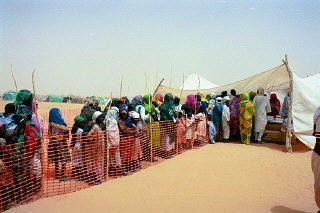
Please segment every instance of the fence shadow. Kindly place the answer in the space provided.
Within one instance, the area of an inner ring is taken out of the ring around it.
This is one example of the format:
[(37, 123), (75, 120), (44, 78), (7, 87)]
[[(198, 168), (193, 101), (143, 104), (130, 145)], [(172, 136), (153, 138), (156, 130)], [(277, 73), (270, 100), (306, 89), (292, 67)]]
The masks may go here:
[(270, 212), (277, 213), (309, 213), (311, 212), (307, 212), (299, 210), (292, 209), (288, 207), (280, 205), (276, 206), (275, 206), (270, 209), (272, 211)]

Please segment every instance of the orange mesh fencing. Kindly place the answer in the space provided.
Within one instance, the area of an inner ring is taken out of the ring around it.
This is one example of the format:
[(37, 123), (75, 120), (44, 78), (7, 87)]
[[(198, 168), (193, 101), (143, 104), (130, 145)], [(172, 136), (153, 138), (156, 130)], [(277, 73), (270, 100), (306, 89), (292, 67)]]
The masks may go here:
[[(34, 201), (38, 199), (77, 191), (91, 186), (100, 184), (114, 178), (122, 177), (131, 174), (179, 154), (187, 150), (200, 147), (208, 143), (206, 127), (206, 123), (199, 121), (188, 127), (181, 123), (176, 124), (171, 121), (161, 121), (152, 123), (145, 125), (135, 134), (127, 134), (119, 133), (120, 141), (116, 142), (112, 136), (118, 132), (107, 131), (71, 134), (58, 136), (50, 138), (46, 136), (40, 141), (25, 141), (0, 147), (0, 212), (12, 207)], [(72, 125), (74, 117), (80, 110), (62, 112), (65, 119), (69, 126)], [(47, 127), (47, 115), (41, 115)]]

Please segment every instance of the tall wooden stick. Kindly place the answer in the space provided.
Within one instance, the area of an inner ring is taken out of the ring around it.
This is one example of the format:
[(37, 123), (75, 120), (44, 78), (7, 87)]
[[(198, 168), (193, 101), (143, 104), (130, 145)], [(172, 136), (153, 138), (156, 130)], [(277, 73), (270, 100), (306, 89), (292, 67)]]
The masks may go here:
[(183, 82), (182, 87), (180, 93), (180, 97), (179, 97), (181, 101), (183, 91), (184, 89), (184, 72), (183, 74)]
[(292, 135), (292, 111), (293, 93), (293, 81), (292, 72), (288, 64), (288, 58), (286, 54), (285, 56), (285, 60), (283, 60), (289, 75), (289, 89), (288, 94), (289, 98), (288, 111), (288, 116), (286, 138), (286, 151), (290, 153), (292, 153), (291, 139)]
[(163, 78), (158, 85), (154, 91), (153, 96), (154, 97), (158, 89), (164, 80), (164, 78)]
[[(35, 68), (32, 73), (32, 83), (33, 87), (34, 101), (38, 100), (36, 98), (36, 89), (34, 77), (35, 77)], [(33, 106), (35, 111), (36, 118), (39, 125), (39, 117), (37, 111), (37, 107), (35, 106)], [(40, 137), (42, 140), (42, 133), (40, 129)]]
[[(199, 92), (200, 84), (200, 78), (198, 74), (198, 86), (197, 88), (196, 99)], [(195, 116), (197, 113), (197, 106), (195, 106)]]
[(11, 73), (15, 86), (15, 87), (17, 93), (18, 91), (16, 80), (14, 76), (12, 68), (12, 63), (11, 65)]
[[(110, 157), (109, 142), (108, 132), (109, 134), (108, 129), (108, 127), (109, 123), (107, 119), (106, 120), (106, 128), (107, 146), (106, 145), (107, 149), (107, 162), (106, 173), (106, 177), (107, 181), (109, 177), (109, 173)], [(112, 104), (112, 93), (111, 91), (110, 100), (110, 105), (109, 112)]]
[(120, 99), (122, 97), (122, 93), (123, 79), (123, 73), (122, 75), (120, 87)]

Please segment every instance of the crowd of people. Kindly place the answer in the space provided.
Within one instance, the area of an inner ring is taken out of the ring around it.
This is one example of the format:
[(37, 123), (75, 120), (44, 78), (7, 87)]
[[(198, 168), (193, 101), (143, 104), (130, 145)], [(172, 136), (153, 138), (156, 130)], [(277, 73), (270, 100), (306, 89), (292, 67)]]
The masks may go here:
[[(225, 91), (218, 95), (213, 93), (206, 95), (201, 92), (187, 95), (185, 103), (181, 103), (180, 98), (174, 96), (170, 93), (163, 95), (157, 93), (154, 97), (150, 94), (136, 96), (130, 101), (127, 97), (113, 98), (103, 110), (99, 105), (99, 101), (92, 97), (83, 107), (80, 114), (75, 116), (73, 126), (69, 128), (62, 116), (59, 108), (53, 108), (49, 111), (48, 128), (46, 132), (42, 119), (36, 112), (38, 104), (31, 92), (27, 90), (20, 90), (13, 103), (8, 103), (5, 107), (5, 111), (0, 117), (0, 208), (5, 209), (13, 202), (12, 198), (19, 202), (37, 194), (41, 187), (41, 161), (40, 154), (44, 135), (49, 139), (46, 147), (48, 155), (48, 163), (54, 166), (54, 178), (62, 182), (71, 180), (86, 181), (90, 185), (97, 185), (104, 181), (108, 175), (128, 175), (141, 169), (141, 161), (156, 161), (157, 154), (163, 158), (170, 158), (175, 154), (183, 149), (188, 149), (208, 143), (213, 144), (217, 142), (241, 141), (245, 144), (252, 142), (263, 143), (262, 139), (267, 122), (267, 115), (276, 116), (280, 114), (280, 103), (275, 93), (271, 94), (270, 99), (265, 94), (263, 88), (258, 88), (257, 92), (246, 93), (238, 95), (235, 90)], [(67, 163), (72, 165), (71, 176), (67, 171)]]

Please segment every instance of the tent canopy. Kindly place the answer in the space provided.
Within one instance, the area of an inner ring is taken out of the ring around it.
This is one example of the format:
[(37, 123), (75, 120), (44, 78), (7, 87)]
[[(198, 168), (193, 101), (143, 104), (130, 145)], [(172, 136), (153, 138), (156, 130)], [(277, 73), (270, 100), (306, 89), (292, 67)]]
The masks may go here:
[(198, 74), (192, 74), (187, 77), (187, 78), (184, 82), (179, 88), (180, 90), (182, 87), (186, 90), (197, 90), (199, 86), (200, 91), (201, 90), (204, 89), (208, 89), (218, 87), (218, 85), (216, 85), (211, 82)]
[[(310, 148), (314, 147), (315, 141), (314, 137), (311, 135), (313, 130), (313, 115), (319, 104), (317, 100), (320, 100), (320, 93), (314, 92), (318, 90), (317, 86), (320, 83), (317, 76), (313, 77), (313, 79), (301, 79), (293, 73), (293, 80), (292, 111), (295, 135), (305, 144)], [(219, 95), (222, 91), (226, 91), (230, 92), (231, 89), (235, 89), (239, 95), (240, 94), (252, 91), (256, 91), (259, 87), (263, 87), (266, 92), (281, 92), (289, 90), (289, 74), (285, 64), (284, 64), (245, 79), (222, 86), (208, 89), (200, 89), (205, 94), (209, 94), (213, 92)], [(162, 94), (171, 93), (176, 96), (180, 97), (181, 90), (160, 85), (155, 93), (156, 94), (158, 93)], [(181, 101), (183, 102), (188, 94), (196, 94), (197, 90), (183, 90), (182, 92)]]

